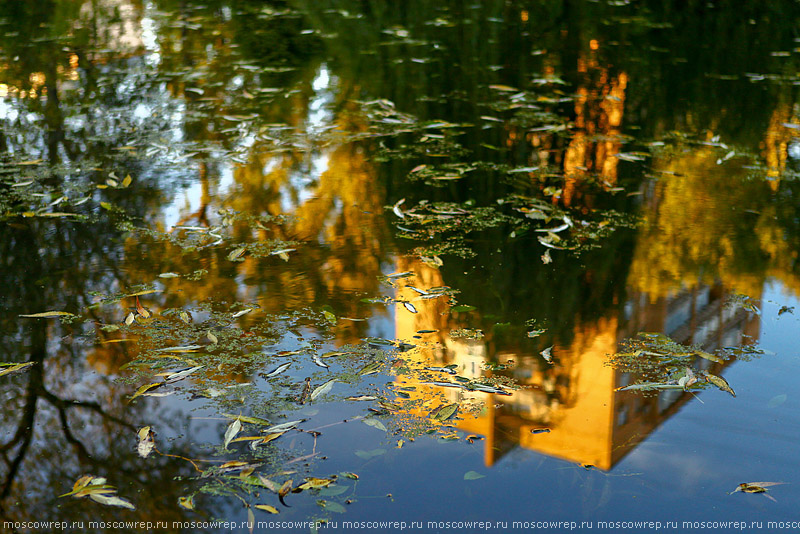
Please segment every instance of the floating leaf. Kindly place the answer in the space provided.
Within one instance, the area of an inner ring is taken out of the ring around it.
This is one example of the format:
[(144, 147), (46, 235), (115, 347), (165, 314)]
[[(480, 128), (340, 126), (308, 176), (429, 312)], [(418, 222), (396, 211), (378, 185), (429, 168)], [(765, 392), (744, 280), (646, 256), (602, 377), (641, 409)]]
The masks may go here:
[(372, 458), (386, 453), (386, 449), (377, 448), (379, 449), (374, 449), (369, 451), (359, 450), (355, 451), (355, 454), (364, 460), (368, 460)]
[(252, 534), (254, 528), (255, 522), (255, 517), (253, 512), (251, 508), (248, 506), (247, 511), (247, 524), (250, 534)]
[(173, 383), (183, 379), (205, 366), (201, 365), (174, 372), (162, 373), (155, 376), (163, 376), (166, 383)]
[(121, 187), (126, 188), (130, 186), (132, 182), (132, 178), (130, 175), (126, 175), (126, 176), (121, 183)]
[(329, 367), (327, 364), (322, 361), (318, 355), (314, 354), (312, 354), (312, 361), (317, 365), (324, 368), (328, 369)]
[(395, 273), (387, 275), (386, 276), (387, 279), (393, 280), (403, 278), (410, 277), (415, 275), (415, 273), (411, 271), (404, 271), (406, 272)]
[(531, 435), (532, 434), (536, 434), (547, 433), (551, 432), (551, 429), (543, 427), (541, 428), (535, 428), (530, 430)]
[(466, 312), (475, 310), (476, 308), (475, 306), (467, 305), (458, 305), (453, 307), (449, 310), (452, 312)]
[(177, 347), (165, 347), (160, 349), (156, 349), (155, 352), (197, 352), (197, 349), (202, 349), (204, 345), (181, 345)]
[(615, 389), (615, 391), (638, 390), (642, 390), (647, 391), (649, 390), (684, 389), (682, 385), (667, 383), (646, 382), (644, 383), (639, 383), (626, 386)]
[(783, 404), (787, 399), (787, 395), (785, 394), (781, 394), (774, 397), (769, 401), (768, 406), (770, 408), (774, 408), (778, 406)]
[(373, 362), (368, 364), (358, 371), (358, 375), (367, 375), (376, 373), (380, 370), (382, 366), (382, 362)]
[(375, 418), (371, 417), (367, 417), (362, 420), (364, 424), (376, 428), (385, 432), (388, 430), (384, 424), (379, 420)]
[(247, 248), (246, 246), (242, 246), (244, 247), (240, 247), (233, 250), (227, 255), (227, 259), (231, 261), (235, 261), (241, 257), (245, 252)]
[(64, 316), (76, 316), (73, 314), (68, 312), (60, 311), (48, 311), (32, 314), (27, 314), (19, 315), (20, 317), (31, 318), (48, 318)]
[(189, 510), (195, 510), (194, 501), (194, 494), (187, 497), (183, 496), (179, 497), (178, 504), (182, 507)]
[(336, 315), (333, 313), (327, 310), (323, 310), (323, 315), (328, 322), (332, 324), (336, 324), (337, 320)]
[(184, 323), (189, 324), (190, 324), (191, 320), (189, 315), (186, 311), (181, 311), (179, 315), (179, 317)]
[(144, 290), (132, 293), (125, 295), (125, 297), (134, 297), (161, 292), (161, 290), (155, 289), (151, 289), (149, 290)]
[(312, 391), (310, 395), (311, 401), (316, 400), (320, 396), (326, 394), (331, 390), (336, 379), (331, 379), (316, 388)]
[(393, 205), (392, 209), (395, 215), (401, 219), (403, 219), (407, 216), (401, 211), (400, 206), (405, 202), (405, 198), (403, 198)]
[(721, 358), (715, 355), (702, 351), (695, 351), (694, 354), (710, 361), (712, 361), (718, 363), (722, 363), (723, 361)]
[(330, 511), (336, 513), (345, 513), (346, 511), (345, 507), (338, 503), (337, 502), (327, 501), (324, 506), (326, 511)]
[(335, 481), (332, 479), (320, 478), (312, 477), (308, 477), (303, 484), (299, 485), (295, 490), (299, 490), (316, 489), (326, 487)]
[(349, 486), (341, 485), (335, 485), (333, 486), (329, 486), (324, 488), (320, 488), (318, 491), (320, 496), (327, 496), (327, 497), (340, 495), (346, 492), (351, 489)]
[(733, 396), (736, 397), (734, 390), (730, 386), (725, 379), (719, 376), (703, 371), (703, 374), (707, 381), (711, 382), (713, 384), (721, 390), (729, 393)]
[(778, 502), (774, 498), (767, 494), (767, 490), (766, 487), (783, 484), (783, 482), (752, 482), (748, 483), (740, 483), (732, 493), (738, 492), (751, 493), (756, 493), (761, 494), (773, 501)]
[(167, 272), (157, 275), (161, 278), (175, 278), (181, 276), (177, 273), (171, 272)]
[(268, 505), (258, 504), (260, 505), (254, 505), (254, 508), (273, 514), (278, 514), (279, 510), (272, 506)]
[(229, 419), (235, 420), (237, 419), (244, 423), (248, 423), (253, 424), (266, 426), (271, 424), (270, 422), (264, 419), (256, 417), (239, 415), (234, 415), (225, 413), (227, 414), (221, 414), (225, 417)]
[(297, 425), (305, 421), (305, 419), (301, 419), (303, 420), (298, 420), (280, 424), (267, 428), (262, 432), (266, 433), (272, 433), (283, 432), (293, 428)]
[(353, 396), (347, 397), (346, 401), (347, 400), (352, 401), (372, 401), (377, 399), (377, 397), (368, 395), (363, 395), (359, 396)]
[(135, 320), (135, 316), (133, 312), (130, 312), (126, 317), (125, 321), (124, 321), (126, 325), (130, 326)]
[(464, 474), (464, 480), (475, 480), (486, 477), (484, 475), (472, 470), (470, 470)]
[(426, 367), (425, 370), (437, 372), (443, 372), (449, 374), (454, 375), (458, 374), (456, 370), (450, 367)]
[(404, 301), (403, 304), (403, 305), (406, 309), (412, 313), (418, 313), (417, 309), (415, 307), (412, 303)]
[(207, 339), (209, 339), (213, 344), (217, 344), (218, 343), (218, 339), (216, 335), (213, 332), (209, 331), (208, 331), (206, 335)]
[(248, 308), (237, 312), (232, 315), (232, 318), (237, 318), (242, 316), (252, 311), (252, 308)]
[(262, 475), (258, 475), (259, 484), (277, 494), (280, 490), (280, 485)]
[(430, 417), (436, 420), (440, 421), (444, 421), (448, 419), (453, 416), (456, 412), (458, 408), (458, 403), (451, 403), (453, 404), (444, 405), (434, 410), (430, 413)]
[(551, 346), (541, 351), (540, 353), (542, 356), (547, 362), (552, 364), (552, 358), (551, 351), (553, 347), (554, 346)]
[(162, 382), (158, 383), (153, 383), (144, 385), (137, 389), (133, 396), (130, 398), (129, 402), (133, 401), (136, 397), (143, 395), (150, 390), (162, 386), (166, 383)]
[(264, 437), (260, 438), (260, 440), (255, 442), (251, 443), (251, 448), (254, 449), (258, 446), (264, 445), (282, 436), (286, 432), (278, 432), (276, 433), (272, 433)]
[(291, 365), (290, 361), (286, 363), (282, 364), (273, 370), (268, 373), (263, 377), (268, 378), (269, 378), (277, 375), (285, 371), (291, 366)]
[(134, 505), (128, 501), (119, 497), (115, 495), (93, 494), (95, 493), (89, 495), (89, 498), (95, 501), (108, 506), (115, 506), (127, 508), (132, 510), (136, 509)]
[(0, 377), (22, 370), (27, 368), (35, 364), (37, 362), (27, 362), (18, 364), (12, 363), (4, 363), (0, 364)]
[(291, 491), (292, 485), (292, 479), (286, 480), (280, 488), (278, 492), (279, 499), (284, 506), (288, 506), (283, 499)]
[(229, 424), (226, 430), (224, 437), (224, 444), (223, 446), (226, 450), (231, 440), (242, 430), (242, 425), (239, 417)]
[(146, 426), (138, 430), (137, 434), (138, 438), (137, 451), (141, 458), (147, 458), (154, 448), (155, 444), (154, 439), (155, 435), (150, 426)]

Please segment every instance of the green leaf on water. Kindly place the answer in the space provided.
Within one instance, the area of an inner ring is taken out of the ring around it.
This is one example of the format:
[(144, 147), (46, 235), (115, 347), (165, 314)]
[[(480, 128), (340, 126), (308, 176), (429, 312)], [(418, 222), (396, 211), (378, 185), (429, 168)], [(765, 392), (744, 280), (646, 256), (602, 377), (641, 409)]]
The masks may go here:
[(470, 470), (464, 474), (464, 480), (475, 480), (486, 477), (484, 475), (472, 470)]
[(346, 492), (351, 488), (349, 486), (339, 485), (331, 486), (319, 489), (319, 495), (324, 496), (336, 496)]
[(476, 309), (476, 307), (471, 305), (458, 305), (453, 307), (449, 310), (452, 312), (465, 312), (472, 311)]
[(381, 368), (383, 364), (382, 362), (373, 362), (368, 364), (358, 371), (358, 375), (367, 375), (377, 373)]
[(434, 419), (440, 421), (444, 421), (448, 419), (453, 416), (456, 412), (458, 408), (458, 403), (451, 403), (453, 404), (444, 405), (432, 411), (429, 415)]
[(224, 413), (226, 414), (221, 414), (225, 417), (232, 420), (239, 420), (240, 422), (253, 424), (267, 426), (271, 424), (270, 422), (264, 419), (256, 417), (249, 416), (235, 415)]
[(345, 513), (346, 511), (345, 507), (338, 503), (329, 501), (324, 505), (325, 510), (337, 513)]

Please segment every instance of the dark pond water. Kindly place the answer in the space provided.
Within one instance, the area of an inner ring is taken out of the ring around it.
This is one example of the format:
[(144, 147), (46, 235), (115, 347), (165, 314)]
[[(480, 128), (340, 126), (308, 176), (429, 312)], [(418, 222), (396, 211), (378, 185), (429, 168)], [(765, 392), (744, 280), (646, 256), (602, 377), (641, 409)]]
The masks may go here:
[(797, 2), (557, 1), (303, 1), (42, 0), (0, 3), (0, 422), (0, 517), (3, 532), (366, 532), (667, 531), (770, 532), (798, 526), (800, 407), (798, 332), (800, 227), (800, 7)]

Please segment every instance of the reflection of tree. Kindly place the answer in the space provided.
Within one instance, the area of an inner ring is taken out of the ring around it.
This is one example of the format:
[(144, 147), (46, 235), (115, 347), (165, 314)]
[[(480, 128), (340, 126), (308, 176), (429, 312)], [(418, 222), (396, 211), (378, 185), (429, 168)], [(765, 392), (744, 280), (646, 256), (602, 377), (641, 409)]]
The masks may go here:
[(673, 290), (711, 284), (718, 280), (735, 292), (758, 296), (767, 276), (777, 276), (790, 287), (798, 287), (792, 257), (800, 245), (794, 220), (785, 216), (792, 210), (794, 194), (789, 184), (774, 194), (768, 182), (750, 179), (741, 168), (717, 163), (723, 154), (720, 150), (704, 147), (694, 149), (678, 146), (673, 154), (665, 154), (655, 165), (662, 176), (646, 197), (644, 213), (645, 222), (640, 232), (631, 269), (630, 285), (655, 297), (662, 296)]
[[(3, 290), (0, 345), (9, 360), (36, 362), (27, 371), (4, 378), (3, 429), (7, 438), (0, 446), (3, 462), (0, 483), (0, 513), (4, 520), (29, 520), (41, 516), (46, 506), (48, 520), (107, 519), (119, 517), (120, 510), (80, 501), (55, 501), (55, 496), (68, 490), (74, 480), (86, 472), (105, 477), (138, 504), (137, 518), (181, 519), (184, 515), (172, 502), (183, 486), (172, 478), (175, 472), (187, 472), (182, 462), (161, 458), (151, 462), (167, 469), (144, 470), (133, 446), (140, 409), (124, 406), (129, 387), (99, 379), (89, 371), (83, 358), (86, 333), (82, 325), (62, 326), (54, 319), (20, 319), (18, 315), (53, 309), (80, 313), (91, 304), (90, 291), (112, 292), (116, 284), (128, 285), (118, 267), (119, 253), (110, 246), (121, 241), (121, 232), (103, 215), (97, 216), (100, 200), (124, 206), (131, 214), (145, 213), (164, 196), (151, 179), (152, 163), (110, 150), (127, 144), (138, 135), (157, 134), (165, 121), (152, 120), (139, 130), (118, 117), (117, 105), (130, 110), (143, 101), (149, 90), (131, 91), (130, 83), (137, 80), (137, 62), (114, 73), (115, 84), (109, 84), (104, 63), (116, 61), (112, 54), (88, 54), (106, 45), (94, 33), (72, 28), (78, 2), (3, 3), (1, 15), (30, 30), (25, 37), (37, 41), (35, 46), (7, 35), (1, 45), (5, 54), (17, 57), (1, 72), (6, 109), (15, 112), (3, 121), (4, 146), (13, 156), (13, 161), (45, 159), (51, 167), (15, 167), (16, 176), (32, 175), (37, 181), (7, 206), (14, 210), (53, 211), (47, 203), (61, 197), (58, 210), (88, 215), (88, 221), (38, 217), (25, 218), (3, 213), (11, 220), (0, 225), (0, 247), (4, 264), (0, 278), (7, 288)], [(109, 172), (123, 168), (137, 177), (128, 189), (97, 191), (94, 184), (104, 182)], [(91, 15), (93, 23), (114, 25), (115, 7), (97, 2)], [(116, 321), (113, 311), (89, 312), (97, 322)], [(68, 53), (63, 53), (64, 41), (54, 39), (60, 35), (69, 40)], [(83, 195), (87, 202), (75, 203)]]

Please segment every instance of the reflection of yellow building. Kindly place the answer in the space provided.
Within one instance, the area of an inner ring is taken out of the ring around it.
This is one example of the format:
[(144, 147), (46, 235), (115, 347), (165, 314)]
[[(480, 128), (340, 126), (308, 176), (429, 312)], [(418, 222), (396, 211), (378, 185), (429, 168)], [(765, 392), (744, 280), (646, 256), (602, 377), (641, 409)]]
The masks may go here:
[[(636, 392), (615, 390), (628, 384), (633, 378), (607, 365), (608, 355), (618, 352), (621, 340), (643, 330), (666, 332), (679, 342), (701, 344), (709, 350), (723, 346), (740, 345), (751, 341), (758, 336), (758, 320), (743, 309), (723, 306), (728, 295), (719, 287), (703, 286), (651, 301), (647, 295), (634, 293), (621, 317), (612, 315), (589, 325), (579, 325), (569, 346), (553, 346), (553, 365), (547, 364), (537, 356), (512, 351), (492, 354), (492, 340), (451, 339), (446, 331), (454, 326), (445, 306), (416, 301), (417, 314), (396, 311), (396, 337), (412, 341), (419, 330), (436, 329), (435, 343), (404, 358), (418, 368), (456, 364), (459, 375), (470, 379), (490, 375), (484, 364), (490, 361), (513, 362), (504, 373), (512, 375), (523, 387), (508, 397), (416, 383), (403, 376), (397, 380), (416, 387), (417, 398), (433, 399), (425, 409), (431, 409), (443, 402), (482, 402), (485, 406), (478, 417), (466, 416), (456, 424), (460, 430), (485, 437), (485, 464), (492, 465), (505, 453), (518, 446), (572, 462), (608, 470), (691, 398), (690, 394), (674, 390), (648, 397)], [(410, 270), (418, 274), (408, 282), (423, 290), (431, 286), (419, 282), (442, 286), (439, 272), (420, 263), (401, 260), (398, 270)], [(400, 298), (410, 298), (407, 288), (399, 291)]]

